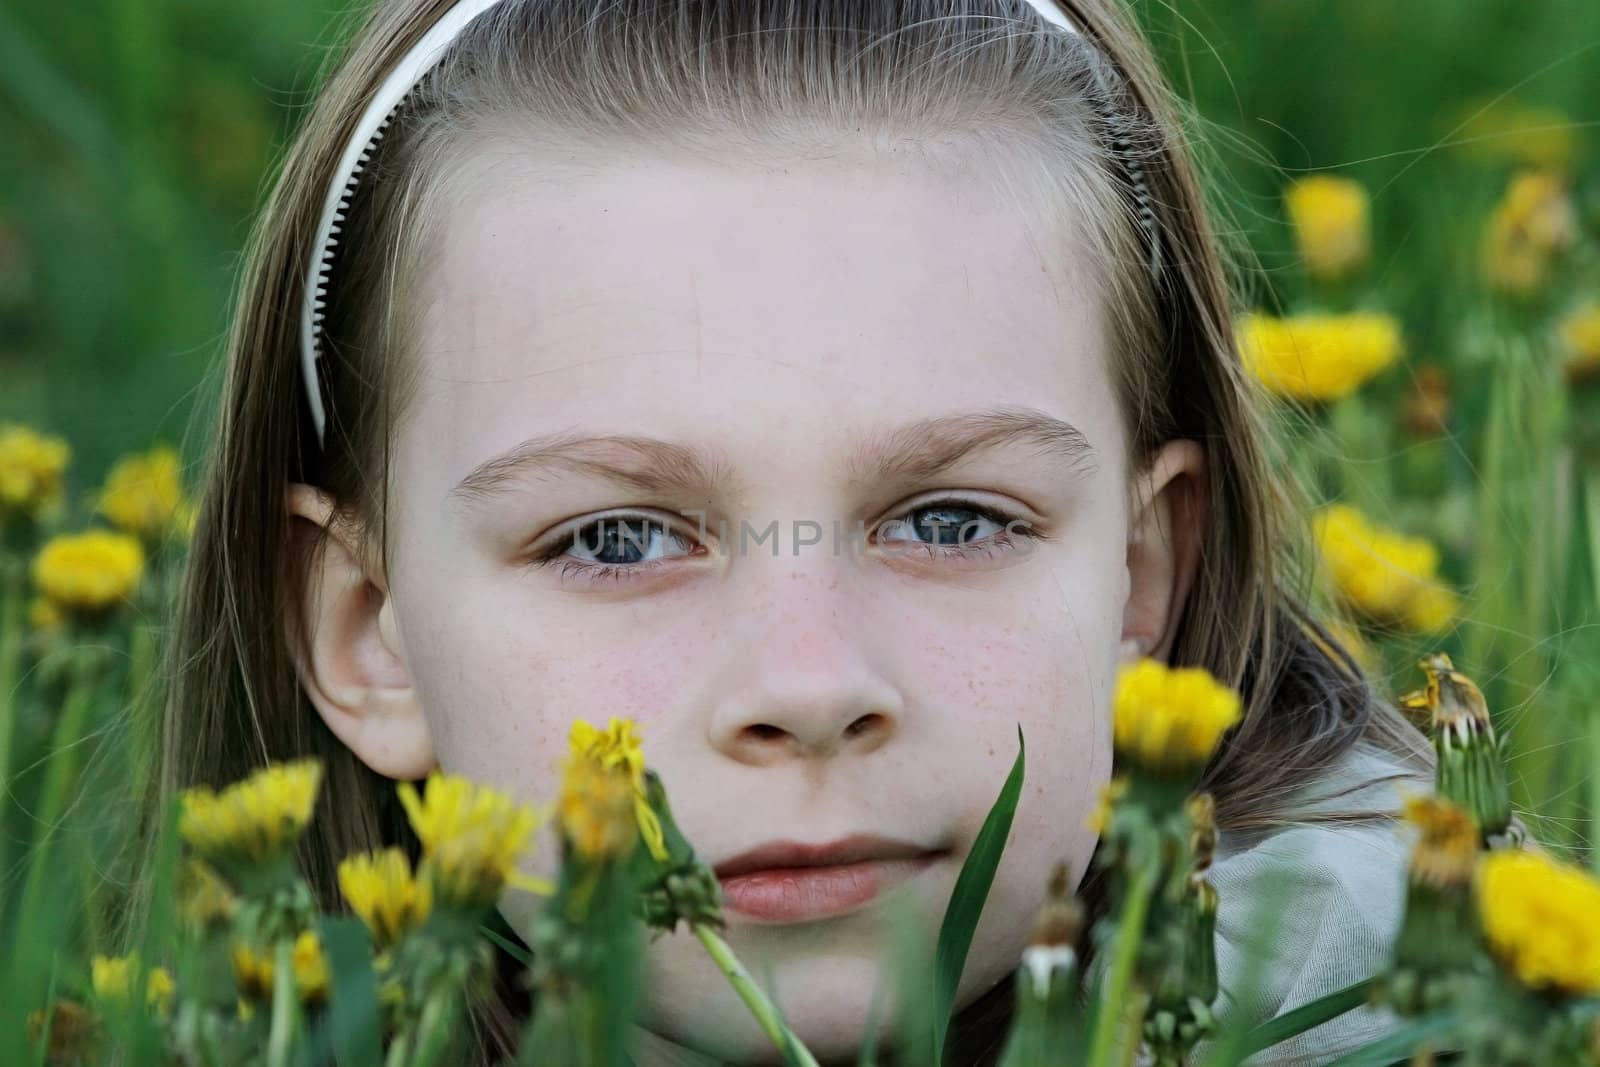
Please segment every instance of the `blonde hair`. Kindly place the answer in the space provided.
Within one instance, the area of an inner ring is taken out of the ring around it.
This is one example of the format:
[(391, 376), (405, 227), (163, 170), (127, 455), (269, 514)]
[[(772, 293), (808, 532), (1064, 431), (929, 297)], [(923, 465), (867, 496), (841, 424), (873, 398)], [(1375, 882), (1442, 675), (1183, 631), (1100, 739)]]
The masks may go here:
[[(341, 856), (385, 842), (415, 846), (395, 804), (393, 784), (367, 769), (328, 731), (298, 685), (291, 642), (304, 641), (297, 606), (312, 554), (292, 541), (283, 496), (291, 481), (320, 485), (366, 533), (376, 562), (390, 559), (384, 525), (391, 432), (414, 382), (412, 301), (403, 297), (418, 276), (441, 197), (494, 139), (519, 135), (720, 155), (857, 139), (903, 138), (926, 145), (976, 146), (1013, 162), (998, 183), (1037, 181), (1074, 221), (1096, 262), (1114, 340), (1113, 376), (1124, 411), (1130, 457), (1140, 461), (1169, 439), (1192, 438), (1206, 451), (1209, 492), (1204, 545), (1170, 659), (1206, 668), (1244, 694), (1245, 719), (1205, 776), (1223, 829), (1273, 829), (1288, 818), (1281, 800), (1361, 741), (1426, 767), (1429, 751), (1304, 606), (1304, 508), (1297, 488), (1273, 473), (1263, 452), (1268, 428), (1233, 349), (1229, 289), (1179, 111), (1131, 20), (1113, 0), (1063, 2), (1082, 36), (1051, 30), (1020, 0), (508, 0), (471, 26), (396, 116), (358, 187), (332, 271), (321, 384), (328, 417), (325, 448), (318, 449), (299, 372), (297, 308), (322, 200), (355, 121), (385, 75), (450, 4), (447, 0), (383, 0), (369, 13), (293, 139), (248, 249), (228, 345), (225, 385), (172, 648), (173, 688), (164, 719), (157, 800), (188, 784), (232, 781), (268, 760), (316, 754), (328, 768), (318, 814), (301, 850), (304, 871), (327, 908), (338, 908), (334, 871)], [(515, 1015), (498, 999), (475, 1010), (484, 1060), (506, 1053), (516, 1036)], [(1141, 170), (1159, 239), (1159, 274), (1152, 278), (1128, 163)]]

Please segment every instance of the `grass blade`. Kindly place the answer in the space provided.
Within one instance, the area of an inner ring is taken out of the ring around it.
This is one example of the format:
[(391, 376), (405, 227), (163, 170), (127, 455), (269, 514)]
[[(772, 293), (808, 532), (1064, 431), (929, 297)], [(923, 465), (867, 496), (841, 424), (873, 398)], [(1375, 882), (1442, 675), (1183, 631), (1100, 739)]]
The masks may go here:
[(964, 964), (1007, 840), (1020, 795), (1024, 775), (1025, 757), (1024, 738), (1019, 724), (1018, 731), (1019, 750), (1013, 766), (977, 837), (957, 879), (941, 925), (934, 964), (934, 1051), (936, 1064), (942, 1060), (943, 1045)]
[(1368, 978), (1312, 1001), (1273, 1019), (1249, 1032), (1243, 1039), (1242, 1053), (1247, 1056), (1311, 1029), (1366, 1003), (1375, 980)]

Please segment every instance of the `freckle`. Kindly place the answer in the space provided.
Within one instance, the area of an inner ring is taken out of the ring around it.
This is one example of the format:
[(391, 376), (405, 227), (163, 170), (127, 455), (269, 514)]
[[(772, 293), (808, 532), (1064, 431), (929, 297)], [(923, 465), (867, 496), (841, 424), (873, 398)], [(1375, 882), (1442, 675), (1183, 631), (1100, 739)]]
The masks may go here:
[(988, 749), (988, 755), (992, 758), (995, 754), (995, 750), (991, 745)]

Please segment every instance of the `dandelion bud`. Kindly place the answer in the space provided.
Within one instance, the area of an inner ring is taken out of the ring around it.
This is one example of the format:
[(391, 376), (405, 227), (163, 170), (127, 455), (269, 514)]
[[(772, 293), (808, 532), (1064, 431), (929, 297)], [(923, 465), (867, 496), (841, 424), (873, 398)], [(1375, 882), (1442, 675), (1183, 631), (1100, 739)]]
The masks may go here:
[(1481, 690), (1464, 674), (1456, 670), (1447, 654), (1436, 652), (1419, 662), (1429, 679), (1425, 688), (1402, 697), (1402, 706), (1417, 711), (1425, 708), (1430, 718), (1437, 759), (1436, 788), (1440, 794), (1467, 809), (1487, 838), (1505, 833), (1510, 822), (1510, 795), (1503, 762), (1503, 743), (1495, 730)]
[(1415, 1014), (1448, 997), (1451, 982), (1470, 968), (1479, 951), (1476, 941), (1469, 933), (1474, 927), (1469, 888), (1479, 848), (1479, 829), (1469, 813), (1440, 796), (1416, 796), (1405, 801), (1404, 817), (1421, 831), (1411, 857), (1402, 926), (1395, 944), (1394, 966), (1379, 990), (1379, 998), (1403, 1014)]
[(1600, 380), (1600, 303), (1591, 303), (1569, 314), (1561, 323), (1560, 333), (1564, 355), (1564, 370), (1568, 382), (1574, 385)]
[(1367, 263), (1370, 256), (1369, 203), (1365, 188), (1355, 181), (1328, 175), (1315, 175), (1291, 183), (1285, 194), (1287, 212), (1293, 226), (1296, 243), (1309, 274), (1320, 281), (1339, 281), (1354, 273)]
[(351, 908), (369, 929), (378, 948), (385, 949), (395, 944), (409, 932), (418, 928), (427, 920), (432, 908), (432, 891), (428, 879), (415, 876), (406, 855), (396, 847), (379, 852), (348, 857), (338, 867), (337, 876), (341, 891)]
[(1082, 907), (1073, 897), (1066, 863), (1058, 863), (1052, 872), (1049, 895), (1036, 920), (1028, 946), (1023, 951), (1016, 982), (1016, 1014), (1001, 1061), (1002, 1067), (1042, 1067), (1067, 1061), (1072, 1050), (1077, 1049), (1081, 1024), (1074, 999), (1079, 977), (1076, 945), (1084, 918)]

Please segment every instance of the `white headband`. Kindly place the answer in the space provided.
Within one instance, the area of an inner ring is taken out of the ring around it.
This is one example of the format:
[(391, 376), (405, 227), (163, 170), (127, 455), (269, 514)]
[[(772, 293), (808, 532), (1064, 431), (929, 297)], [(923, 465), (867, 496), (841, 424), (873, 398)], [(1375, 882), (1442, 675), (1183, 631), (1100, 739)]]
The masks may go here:
[[(317, 371), (323, 319), (334, 249), (360, 176), (401, 102), (442, 58), (452, 43), (476, 17), (498, 4), (502, 0), (460, 0), (433, 25), (388, 75), (363, 113), (350, 138), (326, 198), (306, 274), (301, 317), (301, 351), (303, 375), (319, 445), (323, 444), (326, 416)], [(1050, 24), (1071, 34), (1079, 32), (1053, 0), (1027, 0), (1028, 4)]]

